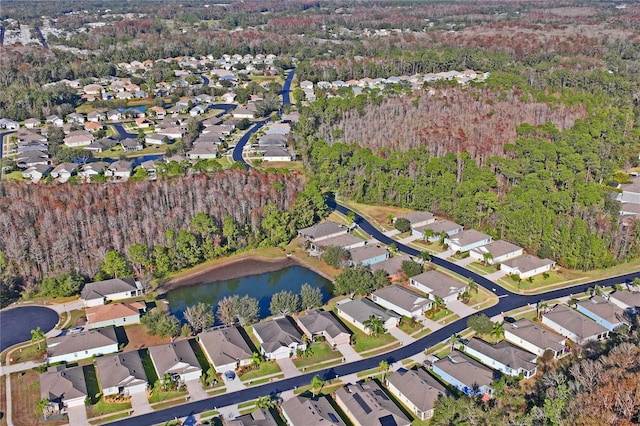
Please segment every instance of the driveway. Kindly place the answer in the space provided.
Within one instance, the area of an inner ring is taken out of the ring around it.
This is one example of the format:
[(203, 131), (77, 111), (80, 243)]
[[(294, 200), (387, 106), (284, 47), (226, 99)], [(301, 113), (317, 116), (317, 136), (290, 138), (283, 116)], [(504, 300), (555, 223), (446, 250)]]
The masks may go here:
[(448, 308), (457, 314), (462, 318), (472, 315), (476, 314), (478, 312), (473, 308), (472, 308), (458, 300), (454, 300), (447, 303), (447, 308)]
[(453, 250), (446, 250), (446, 251), (439, 253), (435, 254), (434, 256), (441, 259), (445, 259), (445, 260), (450, 257), (454, 254)]
[(224, 374), (222, 374), (222, 378), (224, 383), (226, 387), (226, 393), (234, 392), (240, 390), (245, 389), (246, 385), (236, 376), (233, 380), (229, 380)]
[(67, 411), (69, 420), (69, 426), (85, 426), (89, 424), (88, 420), (87, 415), (86, 407), (83, 405), (78, 406), (68, 407)]
[(415, 339), (396, 327), (392, 327), (388, 330), (390, 334), (404, 345), (407, 345), (415, 341), (417, 339)]
[(491, 281), (495, 282), (499, 279), (505, 276), (506, 274), (504, 271), (500, 270), (493, 273), (487, 275), (484, 277)]
[(284, 378), (294, 377), (300, 375), (300, 373), (293, 362), (291, 358), (283, 358), (281, 359), (277, 359), (276, 361), (279, 366), (284, 374)]
[(153, 411), (148, 401), (147, 396), (147, 392), (137, 392), (130, 395), (131, 397), (130, 399), (135, 416), (136, 415), (148, 413)]
[(455, 262), (457, 265), (465, 267), (470, 264), (474, 262), (476, 260), (470, 257), (463, 258)]
[(337, 345), (337, 349), (340, 351), (343, 356), (345, 360), (344, 362), (347, 363), (355, 361), (362, 359), (362, 356), (356, 352), (350, 344), (346, 343), (342, 344)]
[(187, 389), (189, 393), (190, 400), (194, 401), (198, 401), (207, 398), (208, 396), (205, 390), (203, 389), (201, 381), (198, 379), (190, 380), (185, 382)]

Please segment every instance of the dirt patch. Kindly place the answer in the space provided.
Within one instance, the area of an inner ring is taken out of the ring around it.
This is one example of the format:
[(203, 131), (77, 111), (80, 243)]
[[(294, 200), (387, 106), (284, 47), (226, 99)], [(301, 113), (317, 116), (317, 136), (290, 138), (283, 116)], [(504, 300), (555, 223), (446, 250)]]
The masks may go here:
[(5, 377), (0, 377), (0, 426), (7, 426), (6, 417), (7, 408), (6, 405), (6, 382)]
[(172, 340), (168, 337), (162, 337), (150, 335), (147, 331), (146, 326), (139, 324), (128, 326), (125, 329), (128, 342), (123, 350), (128, 351), (146, 348), (157, 345), (168, 343)]
[(24, 372), (11, 374), (11, 379), (12, 420), (15, 425), (27, 426), (44, 424), (53, 426), (66, 424), (68, 422), (60, 421), (54, 421), (40, 422), (35, 413), (35, 408), (40, 397), (39, 374), (34, 370)]

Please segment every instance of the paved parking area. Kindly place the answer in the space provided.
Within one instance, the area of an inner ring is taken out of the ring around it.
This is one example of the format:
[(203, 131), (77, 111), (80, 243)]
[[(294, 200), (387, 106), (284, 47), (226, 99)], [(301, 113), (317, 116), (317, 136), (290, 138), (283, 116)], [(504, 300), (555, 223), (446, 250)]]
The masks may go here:
[(83, 404), (78, 406), (69, 407), (67, 413), (68, 413), (69, 423), (70, 426), (86, 426), (90, 423), (88, 421), (86, 408)]
[(345, 363), (347, 363), (355, 361), (362, 359), (362, 356), (356, 352), (350, 344), (346, 343), (345, 344), (341, 344), (337, 345), (337, 349), (340, 351), (343, 356), (345, 360)]
[(244, 389), (246, 388), (246, 386), (237, 376), (232, 380), (228, 379), (224, 374), (222, 374), (222, 378), (224, 383), (226, 387), (226, 393), (228, 393)]
[(153, 410), (150, 405), (147, 398), (147, 392), (139, 392), (131, 394), (131, 398), (130, 400), (135, 414), (137, 415), (152, 412)]
[(285, 378), (294, 377), (300, 374), (299, 370), (296, 367), (291, 358), (282, 358), (276, 360), (277, 364), (279, 365), (281, 369), (284, 374)]
[(185, 382), (191, 401), (196, 401), (208, 398), (208, 396), (205, 390), (203, 389), (201, 381), (198, 379), (190, 380)]
[(455, 301), (448, 302), (447, 305), (448, 308), (460, 316), (461, 318), (476, 314), (478, 312), (474, 308), (470, 307), (462, 302), (458, 300), (453, 300)]

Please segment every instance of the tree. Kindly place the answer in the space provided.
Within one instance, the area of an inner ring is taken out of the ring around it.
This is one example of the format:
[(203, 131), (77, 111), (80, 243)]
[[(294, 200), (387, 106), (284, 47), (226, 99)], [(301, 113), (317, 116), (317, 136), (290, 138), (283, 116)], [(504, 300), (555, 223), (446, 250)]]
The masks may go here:
[(389, 369), (389, 363), (385, 360), (381, 360), (379, 364), (379, 368), (381, 373), (381, 382), (384, 383), (385, 379), (386, 373)]
[(492, 335), (493, 336), (497, 339), (499, 339), (504, 336), (504, 331), (503, 324), (498, 322), (496, 322), (492, 324), (491, 336)]
[(153, 263), (150, 255), (150, 251), (148, 246), (144, 244), (138, 243), (133, 243), (129, 248), (127, 252), (129, 260), (132, 264), (134, 270), (138, 275), (142, 273), (143, 269), (147, 269), (151, 267)]
[(467, 320), (467, 326), (476, 332), (481, 335), (489, 335), (493, 330), (493, 324), (487, 315), (483, 314), (480, 314), (471, 316)]
[(283, 290), (274, 294), (271, 299), (270, 310), (272, 315), (286, 315), (299, 312), (300, 304), (300, 299), (299, 295), (287, 290)]
[(493, 256), (491, 253), (488, 252), (484, 253), (483, 254), (483, 261), (486, 267), (488, 264), (490, 263), (488, 262), (493, 260)]
[(409, 220), (405, 218), (397, 218), (394, 225), (396, 230), (397, 230), (401, 233), (405, 233), (410, 231), (411, 229), (411, 224)]
[(388, 285), (389, 283), (389, 278), (386, 272), (382, 269), (378, 269), (373, 272), (373, 288), (375, 289), (379, 289), (384, 287)]
[(402, 270), (408, 278), (410, 278), (420, 274), (423, 272), (422, 267), (423, 266), (419, 264), (412, 260), (404, 260), (401, 265)]
[(47, 417), (45, 411), (48, 406), (50, 402), (47, 398), (42, 398), (40, 399), (39, 399), (35, 407), (35, 414), (39, 417), (44, 415), (45, 421)]
[(207, 328), (211, 327), (214, 323), (215, 319), (212, 308), (210, 305), (201, 302), (199, 303), (188, 307), (184, 312), (184, 318), (192, 327), (194, 332), (198, 333)]
[(259, 305), (258, 300), (247, 295), (239, 297), (235, 308), (235, 315), (242, 326), (243, 325), (247, 325), (255, 323), (257, 321), (259, 314)]
[(267, 410), (272, 408), (276, 405), (275, 404), (273, 400), (270, 396), (260, 396), (256, 401), (256, 408), (267, 409)]
[(66, 297), (78, 294), (84, 284), (84, 278), (75, 272), (64, 273), (51, 277), (45, 277), (42, 282), (40, 288), (40, 294), (44, 296), (62, 297)]
[(46, 337), (44, 332), (40, 329), (40, 327), (35, 328), (37, 329), (32, 329), (31, 332), (31, 342), (32, 344), (36, 344), (36, 342), (38, 346), (38, 350), (41, 350), (41, 343), (42, 341), (46, 341)]
[(301, 287), (300, 293), (301, 305), (302, 309), (307, 310), (318, 307), (322, 306), (323, 298), (322, 292), (320, 288), (314, 287), (307, 283), (304, 283)]
[(325, 250), (321, 257), (323, 261), (334, 268), (339, 268), (343, 266), (349, 258), (349, 254), (344, 248), (337, 246), (328, 246)]
[(373, 288), (373, 275), (368, 267), (358, 264), (344, 269), (336, 278), (334, 285), (334, 292), (336, 295), (345, 294), (351, 294), (352, 298), (356, 294), (364, 295), (370, 293)]
[(253, 352), (250, 360), (252, 368), (253, 367), (257, 369), (264, 360), (264, 357), (259, 353), (257, 352)]
[(173, 338), (179, 336), (181, 331), (180, 321), (174, 316), (160, 308), (158, 307), (152, 309), (145, 315), (141, 318), (141, 322), (147, 327), (149, 334), (164, 337), (169, 337)]
[(224, 297), (220, 300), (219, 300), (216, 312), (216, 315), (221, 322), (228, 325), (234, 323), (237, 318), (235, 312), (235, 303), (234, 299), (238, 298), (238, 295)]
[(419, 255), (418, 257), (424, 262), (430, 262), (431, 260), (431, 255), (430, 253), (426, 251), (422, 251)]
[(363, 324), (365, 328), (369, 330), (369, 334), (373, 337), (377, 337), (378, 335), (383, 334), (385, 330), (384, 327), (384, 323), (381, 318), (371, 315), (369, 319), (365, 320)]
[(312, 378), (311, 382), (312, 392), (314, 399), (316, 396), (321, 390), (324, 384), (324, 380), (323, 382), (318, 375), (316, 375)]
[(116, 251), (110, 251), (106, 253), (105, 258), (101, 266), (101, 270), (108, 276), (114, 278), (130, 276), (131, 272), (127, 264), (125, 257), (120, 253)]
[(479, 288), (478, 284), (472, 279), (470, 277), (467, 284), (469, 288), (469, 290), (475, 292), (475, 294), (478, 294)]

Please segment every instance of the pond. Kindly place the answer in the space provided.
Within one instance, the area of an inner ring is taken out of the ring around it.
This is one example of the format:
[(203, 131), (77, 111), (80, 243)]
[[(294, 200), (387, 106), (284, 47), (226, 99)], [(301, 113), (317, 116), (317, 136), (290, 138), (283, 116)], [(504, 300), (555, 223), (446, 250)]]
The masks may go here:
[(294, 265), (277, 271), (248, 276), (242, 278), (198, 284), (170, 290), (166, 295), (166, 299), (169, 303), (169, 311), (183, 320), (183, 311), (188, 307), (201, 302), (209, 304), (216, 308), (219, 300), (225, 297), (237, 294), (241, 296), (248, 295), (259, 300), (260, 319), (270, 315), (269, 308), (271, 297), (274, 293), (284, 290), (299, 293), (303, 284), (307, 283), (314, 287), (318, 287), (322, 290), (324, 303), (330, 298), (332, 293), (332, 282), (313, 271), (298, 265)]
[(59, 319), (58, 314), (53, 310), (49, 308), (38, 306), (23, 306), (0, 311), (0, 352), (15, 344), (31, 340), (31, 330), (38, 327), (46, 333), (55, 327)]

